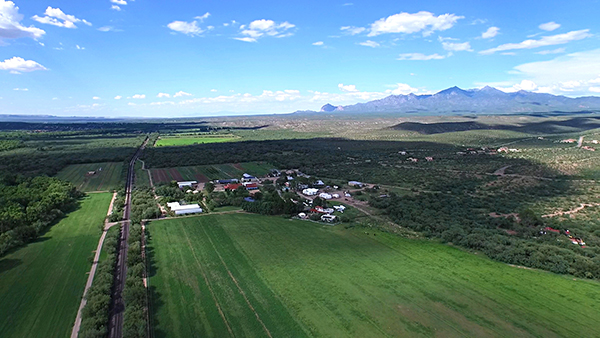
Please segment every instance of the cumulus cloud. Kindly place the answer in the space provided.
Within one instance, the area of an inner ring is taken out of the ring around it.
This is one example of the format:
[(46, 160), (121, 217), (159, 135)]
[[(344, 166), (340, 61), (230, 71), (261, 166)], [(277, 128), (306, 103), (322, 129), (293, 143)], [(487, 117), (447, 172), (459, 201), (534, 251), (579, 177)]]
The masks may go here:
[(324, 42), (322, 41), (319, 41), (312, 43), (312, 45), (317, 46), (323, 46), (324, 44)]
[(200, 20), (198, 21), (202, 22), (209, 17), (210, 17), (211, 14), (208, 12), (207, 11), (204, 15), (200, 16), (196, 16), (195, 19)]
[(404, 12), (380, 19), (371, 24), (368, 36), (375, 36), (388, 33), (404, 33), (409, 34), (422, 32), (423, 36), (428, 36), (437, 31), (443, 31), (452, 28), (456, 22), (465, 17), (452, 14), (445, 14), (436, 16), (431, 12), (421, 11), (413, 14)]
[(117, 11), (121, 11), (121, 7), (117, 5), (113, 5), (112, 4), (111, 9)]
[(29, 91), (29, 89), (27, 88), (13, 88), (14, 91)]
[(355, 85), (345, 85), (340, 83), (339, 85), (338, 83), (338, 87), (341, 91), (346, 92), (358, 92), (358, 90)]
[(498, 33), (500, 29), (497, 27), (491, 27), (486, 30), (486, 31), (482, 33), (481, 37), (484, 39), (489, 39), (495, 37)]
[(443, 41), (442, 46), (445, 50), (450, 51), (472, 51), (471, 47), (469, 42), (459, 43), (455, 43)]
[(555, 94), (576, 95), (590, 95), (589, 87), (596, 87), (600, 82), (600, 48), (592, 51), (573, 53), (559, 56), (552, 60), (527, 63), (516, 66), (510, 73), (525, 79), (514, 85), (508, 85), (500, 89), (510, 91), (514, 91), (522, 89)]
[(196, 36), (201, 34), (205, 31), (204, 30), (197, 26), (197, 21), (188, 22), (182, 21), (173, 21), (167, 25), (168, 28), (174, 31), (182, 33), (188, 35), (192, 36)]
[(115, 100), (119, 100), (122, 99), (122, 96), (119, 95), (114, 97)]
[(179, 97), (192, 96), (192, 94), (181, 91), (180, 91), (176, 93), (172, 96), (175, 97)]
[(146, 97), (146, 95), (144, 94), (135, 94), (137, 95), (133, 95), (132, 98), (135, 99), (145, 99)]
[(256, 42), (260, 38), (269, 36), (278, 38), (287, 37), (294, 34), (289, 30), (295, 28), (295, 25), (288, 22), (279, 23), (279, 24), (272, 20), (259, 19), (252, 22), (247, 26), (244, 25), (240, 26), (241, 31), (240, 33), (244, 36), (239, 38), (234, 39), (247, 42)]
[(367, 30), (366, 28), (362, 27), (346, 26), (344, 26), (339, 29), (346, 34), (355, 35), (359, 34)]
[(99, 28), (98, 27), (98, 31), (105, 32), (118, 32), (122, 31), (122, 30), (114, 28), (113, 26), (104, 26)]
[(23, 15), (19, 13), (19, 7), (16, 6), (14, 2), (10, 1), (0, 0), (0, 39), (13, 39), (25, 37), (36, 39), (41, 37), (45, 34), (44, 30), (32, 26), (26, 27), (19, 22), (23, 19)]
[(371, 40), (367, 40), (367, 41), (357, 43), (360, 45), (375, 48), (380, 47), (380, 44), (377, 42)]
[(549, 23), (544, 23), (539, 25), (539, 28), (546, 31), (553, 31), (559, 28), (561, 25), (557, 23), (553, 22), (547, 22)]
[(30, 72), (40, 70), (48, 70), (44, 66), (32, 60), (26, 60), (20, 57), (12, 57), (14, 58), (3, 60), (5, 61), (0, 62), (0, 70), (7, 70), (13, 73)]
[(91, 27), (91, 23), (83, 19), (76, 18), (75, 16), (66, 14), (59, 8), (53, 8), (49, 6), (44, 13), (45, 16), (41, 17), (35, 14), (32, 18), (34, 20), (44, 24), (48, 24), (60, 27), (69, 28), (73, 29), (78, 27), (75, 24), (80, 22)]
[(385, 92), (388, 93), (395, 95), (406, 95), (411, 93), (415, 93), (419, 92), (419, 89), (411, 87), (410, 85), (402, 83), (397, 83), (395, 89), (392, 89)]
[(100, 100), (100, 97), (96, 96), (95, 97), (94, 95), (93, 100)]
[(600, 87), (590, 87), (587, 89), (591, 92), (596, 93), (600, 93)]
[(399, 55), (398, 60), (409, 60), (416, 61), (433, 60), (437, 60), (446, 58), (447, 56), (437, 54), (437, 53), (429, 55), (427, 55), (420, 53), (405, 53)]
[(572, 31), (567, 33), (550, 36), (545, 36), (538, 40), (531, 39), (518, 43), (510, 43), (501, 45), (497, 47), (479, 52), (481, 54), (492, 54), (496, 52), (521, 49), (530, 49), (554, 45), (565, 44), (570, 42), (584, 39), (593, 36), (589, 33), (589, 29), (583, 29), (585, 30)]
[(160, 93), (156, 96), (159, 98), (169, 98), (170, 96), (170, 94), (166, 93)]
[(118, 5), (127, 5), (127, 2), (124, 0), (110, 0), (111, 3), (114, 3)]

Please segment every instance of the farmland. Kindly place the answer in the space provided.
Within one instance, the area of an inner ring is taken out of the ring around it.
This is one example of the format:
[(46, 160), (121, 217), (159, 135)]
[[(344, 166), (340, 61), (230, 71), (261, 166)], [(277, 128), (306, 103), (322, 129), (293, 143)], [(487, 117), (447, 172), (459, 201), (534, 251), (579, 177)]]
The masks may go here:
[(213, 143), (232, 142), (240, 139), (232, 135), (224, 135), (218, 136), (189, 136), (167, 137), (160, 137), (154, 145), (158, 147), (165, 146), (183, 146), (195, 144), (208, 144)]
[(149, 224), (153, 326), (157, 337), (225, 336), (290, 336), (376, 337), (387, 336), (595, 336), (600, 316), (596, 308), (600, 295), (598, 282), (572, 279), (544, 272), (513, 267), (426, 240), (411, 240), (371, 230), (321, 226), (311, 223), (257, 215), (232, 214), (199, 217), (156, 222)]
[[(104, 163), (96, 163), (69, 165), (58, 173), (57, 177), (72, 183), (81, 191), (85, 192), (98, 191), (110, 191), (121, 188), (124, 185), (122, 172), (123, 168), (123, 162), (106, 162)], [(87, 174), (91, 171), (96, 172), (93, 174)]]
[(104, 220), (112, 194), (108, 193), (90, 195), (82, 201), (80, 209), (69, 214), (39, 239), (7, 255), (0, 259), (0, 323), (0, 331), (3, 337), (65, 337), (70, 334), (87, 278), (91, 263), (88, 259), (98, 242), (99, 234), (98, 227)]
[(193, 180), (200, 182), (206, 182), (217, 179), (239, 178), (243, 173), (247, 173), (259, 176), (267, 174), (269, 170), (273, 168), (270, 164), (258, 162), (251, 162), (247, 163), (229, 164), (194, 166), (179, 167), (163, 169), (151, 169), (152, 177), (155, 183), (168, 182), (174, 180), (178, 181)]

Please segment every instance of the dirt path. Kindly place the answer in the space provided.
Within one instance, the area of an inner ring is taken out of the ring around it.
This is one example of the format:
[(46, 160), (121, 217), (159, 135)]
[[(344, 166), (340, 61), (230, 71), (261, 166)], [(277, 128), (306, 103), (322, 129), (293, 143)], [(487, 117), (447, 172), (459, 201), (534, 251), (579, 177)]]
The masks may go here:
[(560, 216), (565, 215), (569, 215), (574, 214), (586, 208), (587, 207), (591, 207), (600, 206), (600, 203), (593, 203), (589, 204), (587, 203), (583, 203), (578, 207), (568, 211), (563, 211), (557, 212), (550, 214), (544, 215), (541, 217), (546, 218)]
[(512, 166), (510, 165), (503, 167), (497, 170), (493, 173), (493, 175), (500, 176), (504, 176), (505, 174), (506, 169), (507, 169)]
[[(97, 247), (91, 269), (90, 270), (82, 298), (80, 304), (72, 331), (71, 338), (77, 338), (79, 332), (82, 319), (81, 317), (83, 308), (84, 308), (87, 302), (85, 297), (89, 289), (92, 285), (101, 252), (102, 246), (108, 231), (110, 228), (119, 223), (108, 223), (108, 220), (105, 220), (105, 225)], [(112, 212), (114, 202), (117, 196), (117, 193), (114, 193), (108, 209), (107, 216), (109, 216)]]

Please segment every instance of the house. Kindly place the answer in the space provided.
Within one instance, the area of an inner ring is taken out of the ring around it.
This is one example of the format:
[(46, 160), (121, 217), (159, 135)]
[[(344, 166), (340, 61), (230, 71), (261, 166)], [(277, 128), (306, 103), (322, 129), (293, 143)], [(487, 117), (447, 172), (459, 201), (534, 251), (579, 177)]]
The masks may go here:
[(346, 197), (351, 197), (352, 196), (349, 192), (345, 192), (344, 195)]
[(498, 151), (499, 153), (504, 152), (506, 153), (510, 150), (506, 147), (502, 147), (498, 149)]
[(332, 194), (332, 198), (336, 199), (341, 197), (340, 196), (339, 194), (338, 194)]
[(566, 140), (562, 140), (559, 142), (564, 143), (574, 143), (577, 141), (574, 139), (564, 139)]
[(241, 181), (244, 182), (258, 182), (258, 178), (256, 178), (256, 177), (246, 173), (244, 173)]
[(595, 148), (593, 148), (589, 146), (583, 146), (582, 149), (591, 151), (595, 151)]
[(433, 157), (425, 157), (425, 160), (429, 162), (433, 161)]
[(314, 186), (323, 186), (326, 184), (321, 180), (317, 180), (314, 184)]
[(244, 183), (244, 187), (245, 186), (247, 190), (257, 190), (259, 189), (258, 184), (254, 183)]
[(302, 189), (302, 193), (307, 196), (313, 196), (317, 195), (318, 191), (318, 189), (312, 188), (307, 188), (303, 190)]
[(418, 159), (416, 158), (409, 158), (406, 160), (414, 163), (417, 163), (418, 161)]
[(288, 176), (286, 177), (288, 181), (293, 181), (294, 179), (294, 177), (290, 176)]
[(321, 218), (322, 221), (330, 223), (336, 221), (337, 217), (333, 215), (322, 215)]
[(325, 192), (320, 194), (319, 195), (320, 198), (328, 200), (333, 198), (334, 197), (330, 194)]
[(239, 180), (237, 179), (225, 179), (221, 180), (217, 180), (216, 183), (221, 184), (238, 183), (239, 183)]
[(181, 182), (177, 182), (178, 186), (180, 189), (184, 187), (191, 187), (196, 184), (197, 184), (197, 181), (183, 181)]
[(407, 152), (405, 151), (399, 151), (399, 154), (402, 155), (407, 155)]
[(232, 190), (232, 191), (237, 189), (238, 188), (242, 186), (242, 184), (235, 183), (231, 183), (224, 186), (225, 191), (226, 190)]
[(307, 219), (308, 217), (306, 213), (299, 213), (298, 216), (300, 219)]
[(360, 182), (356, 181), (350, 181), (349, 180), (348, 185), (357, 187), (362, 188), (364, 184)]
[(343, 211), (347, 208), (343, 205), (339, 205), (337, 206), (333, 206), (333, 207), (335, 210), (336, 211), (343, 213)]
[(248, 197), (244, 198), (244, 201), (252, 203), (256, 202), (255, 201), (255, 199), (251, 197)]
[(96, 173), (96, 171), (88, 171), (87, 175), (90, 176), (97, 174)]
[(191, 214), (198, 213), (202, 213), (203, 211), (198, 204), (182, 205), (181, 206), (179, 202), (174, 202), (170, 203), (167, 203), (168, 207), (177, 215)]

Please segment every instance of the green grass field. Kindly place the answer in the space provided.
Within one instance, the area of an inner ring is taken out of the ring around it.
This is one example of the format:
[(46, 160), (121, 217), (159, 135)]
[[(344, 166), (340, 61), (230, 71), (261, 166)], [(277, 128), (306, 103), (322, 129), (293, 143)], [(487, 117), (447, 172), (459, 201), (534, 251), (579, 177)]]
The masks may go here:
[(598, 336), (600, 284), (539, 271), (513, 267), (427, 240), (411, 240), (370, 230), (323, 226), (312, 223), (258, 215), (230, 214), (161, 221), (150, 223), (150, 256), (154, 262), (150, 280), (156, 337), (247, 336), (293, 337), (312, 336), (320, 337), (461, 336), (498, 337), (589, 337)]
[[(109, 162), (107, 163), (94, 163), (70, 165), (60, 171), (56, 176), (61, 179), (71, 182), (81, 191), (85, 192), (98, 191), (110, 191), (124, 187), (121, 177), (123, 166), (123, 162)], [(96, 171), (95, 175), (88, 175), (88, 171)], [(103, 170), (99, 171), (100, 167)]]
[(177, 181), (192, 180), (196, 180), (200, 182), (207, 182), (210, 180), (236, 178), (240, 178), (243, 173), (247, 173), (258, 176), (264, 176), (274, 167), (270, 164), (261, 162), (248, 162), (250, 163), (228, 164), (205, 165), (199, 166), (190, 166), (160, 169), (150, 169), (154, 183)]
[(231, 142), (240, 140), (240, 138), (230, 136), (200, 136), (196, 137), (192, 136), (188, 137), (160, 137), (154, 145), (158, 147), (163, 146), (181, 146), (197, 144), (222, 143), (220, 142)]
[(91, 263), (88, 258), (96, 248), (100, 235), (98, 228), (106, 216), (112, 193), (92, 194), (82, 202), (80, 209), (69, 214), (57, 224), (51, 227), (47, 233), (36, 241), (9, 254), (0, 259), (0, 337), (68, 337), (71, 332), (86, 282)]

